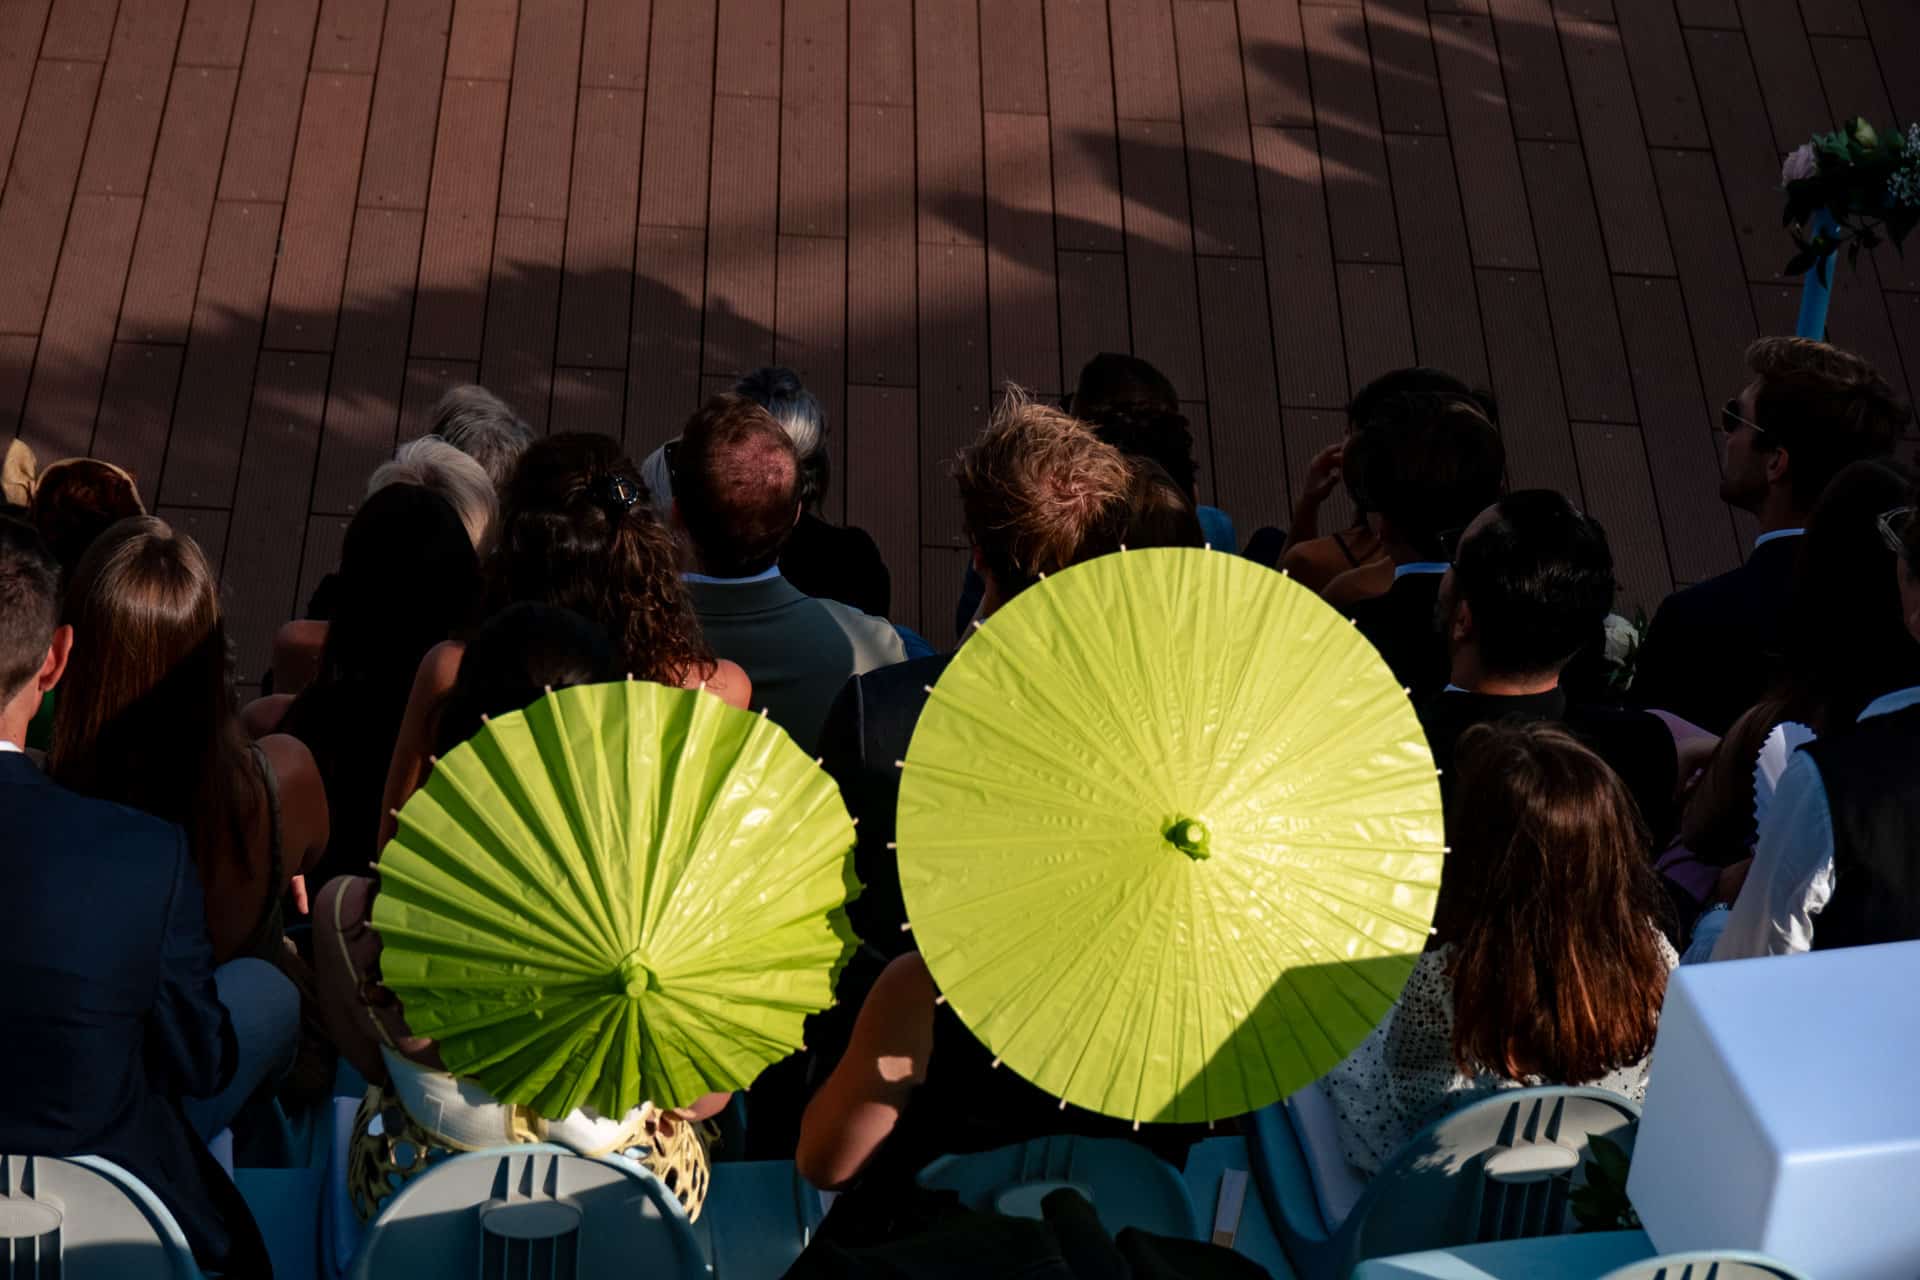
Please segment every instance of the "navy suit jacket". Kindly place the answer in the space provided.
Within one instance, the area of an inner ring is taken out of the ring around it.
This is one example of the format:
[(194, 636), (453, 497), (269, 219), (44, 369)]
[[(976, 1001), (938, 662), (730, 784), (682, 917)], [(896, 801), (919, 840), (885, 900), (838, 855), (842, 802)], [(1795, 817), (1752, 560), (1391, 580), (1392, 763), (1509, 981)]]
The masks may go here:
[(0, 1056), (0, 1149), (10, 1154), (103, 1156), (137, 1175), (170, 1207), (203, 1267), (251, 1277), (272, 1271), (257, 1229), (241, 1197), (183, 1114), (180, 1098), (212, 1096), (228, 1084), (236, 1065), (235, 1031), (215, 989), (201, 887), (181, 829), (125, 807), (79, 796), (55, 784), (22, 754), (0, 751), (0, 1020), (8, 1047)]

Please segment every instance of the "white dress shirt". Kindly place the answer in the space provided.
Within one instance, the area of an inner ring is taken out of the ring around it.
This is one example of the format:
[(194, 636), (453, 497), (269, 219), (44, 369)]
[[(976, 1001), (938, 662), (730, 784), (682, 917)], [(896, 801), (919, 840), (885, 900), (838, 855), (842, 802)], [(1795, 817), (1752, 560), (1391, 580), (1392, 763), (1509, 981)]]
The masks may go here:
[(0, 739), (0, 753), (12, 752), (13, 753), (22, 753), (22, 748), (10, 741), (5, 739)]
[(1753, 549), (1756, 550), (1769, 542), (1786, 538), (1804, 535), (1805, 531), (1804, 527), (1778, 529), (1761, 535), (1754, 540)]
[(1396, 565), (1393, 578), (1396, 582), (1404, 576), (1419, 574), (1444, 574), (1450, 566), (1448, 562), (1412, 562)]
[[(1711, 954), (1714, 961), (1804, 952), (1812, 947), (1813, 919), (1830, 900), (1835, 884), (1835, 847), (1827, 793), (1815, 760), (1804, 751), (1796, 752), (1780, 779), (1759, 830), (1754, 861), (1745, 885)], [(1875, 698), (1860, 714), (1861, 721), (1920, 704), (1920, 685)]]

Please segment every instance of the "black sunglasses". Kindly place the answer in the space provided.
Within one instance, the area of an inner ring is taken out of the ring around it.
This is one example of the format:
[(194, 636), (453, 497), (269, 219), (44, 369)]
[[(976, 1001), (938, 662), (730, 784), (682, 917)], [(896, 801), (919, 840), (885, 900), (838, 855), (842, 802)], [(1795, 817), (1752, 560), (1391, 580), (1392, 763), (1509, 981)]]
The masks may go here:
[(1721, 415), (1720, 428), (1725, 434), (1732, 435), (1742, 427), (1749, 427), (1759, 434), (1765, 435), (1767, 429), (1741, 415), (1738, 398), (1730, 398), (1724, 404)]

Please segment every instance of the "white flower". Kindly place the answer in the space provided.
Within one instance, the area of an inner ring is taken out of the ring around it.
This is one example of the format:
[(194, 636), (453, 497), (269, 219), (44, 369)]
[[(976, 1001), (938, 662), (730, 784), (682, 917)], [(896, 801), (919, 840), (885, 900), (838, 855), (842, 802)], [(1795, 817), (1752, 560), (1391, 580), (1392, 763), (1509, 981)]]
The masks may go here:
[(1809, 143), (1802, 145), (1787, 156), (1782, 166), (1781, 179), (1783, 187), (1793, 182), (1814, 177), (1818, 171), (1813, 145)]
[(1638, 648), (1641, 641), (1640, 631), (1630, 619), (1613, 612), (1605, 618), (1605, 639), (1604, 658), (1612, 666), (1623, 666)]

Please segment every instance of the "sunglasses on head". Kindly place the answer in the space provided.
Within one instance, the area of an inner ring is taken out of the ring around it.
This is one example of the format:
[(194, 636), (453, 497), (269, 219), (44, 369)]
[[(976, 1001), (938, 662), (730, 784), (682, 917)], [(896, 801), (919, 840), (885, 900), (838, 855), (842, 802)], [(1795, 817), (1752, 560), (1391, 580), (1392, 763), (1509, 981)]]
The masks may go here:
[(1720, 427), (1725, 434), (1732, 435), (1742, 427), (1749, 427), (1759, 434), (1766, 434), (1766, 429), (1755, 422), (1742, 416), (1738, 398), (1729, 398), (1722, 408)]
[(1883, 541), (1889, 549), (1902, 558), (1907, 558), (1906, 536), (1916, 509), (1911, 506), (1904, 506), (1882, 513), (1877, 519), (1877, 527)]

